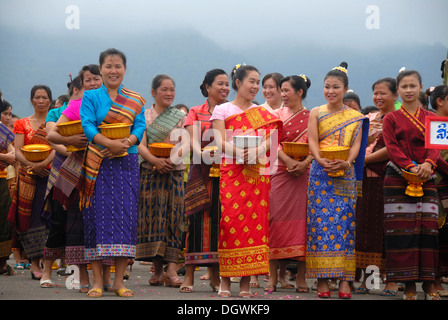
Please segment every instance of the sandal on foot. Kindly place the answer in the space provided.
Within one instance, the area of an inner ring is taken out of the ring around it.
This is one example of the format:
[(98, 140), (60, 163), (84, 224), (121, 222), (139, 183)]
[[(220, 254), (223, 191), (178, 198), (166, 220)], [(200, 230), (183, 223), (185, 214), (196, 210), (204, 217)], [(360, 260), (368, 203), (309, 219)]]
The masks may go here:
[(90, 284), (88, 285), (81, 285), (79, 288), (79, 292), (82, 293), (87, 293), (90, 289), (91, 285)]
[(276, 292), (276, 285), (271, 284), (267, 284), (264, 289), (264, 291), (269, 293)]
[(228, 290), (222, 290), (220, 285), (218, 292), (218, 296), (222, 298), (227, 298), (231, 296), (231, 292)]
[(33, 271), (31, 273), (31, 278), (34, 280), (41, 280), (43, 274), (41, 272)]
[(252, 296), (252, 292), (250, 291), (240, 291), (239, 296), (239, 297), (244, 298), (251, 298)]
[(18, 263), (14, 265), (14, 269), (19, 270), (24, 270), (25, 268), (25, 263)]
[(53, 286), (53, 282), (49, 279), (45, 280), (40, 280), (40, 287), (43, 288), (51, 288)]
[(438, 293), (440, 297), (448, 297), (448, 291), (446, 290), (437, 290), (437, 295)]
[(154, 275), (149, 279), (149, 284), (152, 286), (161, 286), (163, 284), (163, 280), (162, 276), (158, 276)]
[(293, 289), (294, 287), (295, 286), (291, 283), (287, 282), (280, 282), (281, 286), (281, 288), (286, 289)]
[(441, 296), (440, 298), (439, 294), (435, 293), (426, 293), (425, 291), (425, 300), (441, 300)]
[(90, 289), (87, 293), (87, 296), (93, 298), (97, 298), (102, 297), (103, 290), (99, 288)]
[(193, 291), (193, 286), (185, 286), (181, 285), (180, 288), (180, 293), (192, 293)]
[(107, 284), (109, 285), (104, 285), (103, 287), (103, 291), (108, 292), (114, 292), (113, 287), (112, 289), (112, 284)]
[(417, 294), (415, 293), (408, 293), (404, 292), (403, 295), (403, 300), (417, 300)]
[(169, 276), (165, 277), (165, 286), (169, 287), (180, 288), (180, 285), (181, 287), (183, 281), (177, 276), (171, 277), (167, 277)]
[(134, 291), (133, 293), (130, 289), (124, 288), (120, 288), (122, 289), (114, 290), (114, 291), (117, 296), (124, 297), (133, 297), (134, 295)]
[(296, 292), (301, 293), (309, 293), (309, 287), (307, 286), (297, 286), (296, 288)]
[(398, 291), (394, 290), (384, 289), (380, 294), (380, 296), (396, 296), (397, 292)]
[(355, 294), (368, 294), (369, 292), (367, 288), (357, 287), (359, 288), (357, 288), (352, 292)]

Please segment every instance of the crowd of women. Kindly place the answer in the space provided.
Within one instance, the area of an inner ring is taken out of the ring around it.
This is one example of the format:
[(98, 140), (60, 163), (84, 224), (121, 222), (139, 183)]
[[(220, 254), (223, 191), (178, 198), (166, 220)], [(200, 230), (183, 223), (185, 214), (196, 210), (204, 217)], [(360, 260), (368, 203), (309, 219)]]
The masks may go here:
[[(29, 97), (35, 113), (11, 124), (12, 107), (2, 97), (0, 133), (0, 207), (0, 273), (12, 273), (7, 261), (12, 251), (17, 267), (28, 267), (43, 288), (51, 287), (52, 266), (57, 259), (80, 268), (80, 291), (91, 297), (101, 297), (106, 290), (123, 297), (134, 296), (124, 283), (126, 268), (135, 260), (153, 264), (149, 284), (175, 287), (185, 294), (194, 291), (194, 273), (197, 266), (207, 266), (211, 289), (223, 297), (231, 296), (231, 281), (239, 281), (239, 297), (251, 297), (251, 287), (259, 286), (259, 276), (266, 277), (265, 291), (275, 291), (278, 285), (308, 293), (307, 279), (314, 279), (318, 298), (328, 298), (333, 285), (338, 281), (338, 297), (348, 300), (353, 293), (369, 294), (366, 268), (376, 265), (387, 285), (381, 295), (396, 295), (400, 285), (404, 287), (403, 299), (416, 300), (416, 282), (422, 282), (425, 298), (437, 301), (444, 293), (442, 279), (448, 272), (445, 211), (448, 206), (448, 168), (446, 152), (425, 147), (425, 119), (431, 115), (448, 116), (448, 86), (438, 86), (430, 90), (432, 113), (422, 106), (419, 97), (424, 87), (418, 71), (401, 71), (396, 79), (384, 78), (372, 84), (374, 111), (364, 113), (355, 94), (349, 95), (348, 65), (344, 63), (328, 72), (323, 81), (323, 94), (328, 103), (309, 109), (304, 104), (312, 80), (304, 75), (268, 74), (262, 78), (254, 66), (236, 65), (230, 75), (220, 69), (209, 70), (200, 86), (205, 102), (185, 112), (174, 106), (175, 82), (169, 75), (155, 75), (151, 85), (152, 105), (145, 108), (146, 101), (141, 95), (122, 86), (126, 70), (126, 57), (120, 50), (109, 49), (101, 53), (98, 65), (86, 65), (69, 84), (68, 98), (57, 102), (60, 106), (51, 109), (53, 98), (49, 86), (35, 85)], [(25, 156), (21, 147), (31, 144), (51, 145), (51, 151), (45, 161), (31, 162)], [(129, 125), (132, 129), (126, 138), (108, 138), (99, 127), (116, 123)], [(283, 143), (298, 142), (309, 145), (309, 155), (297, 159), (283, 149)], [(330, 160), (320, 151), (328, 147), (349, 147), (348, 158)], [(84, 133), (67, 136), (60, 133), (59, 124), (80, 120)], [(169, 157), (155, 156), (148, 146), (154, 143), (169, 143), (176, 146)], [(423, 181), (422, 194), (409, 196), (407, 174), (413, 174)], [(260, 143), (244, 148), (237, 143), (241, 136), (258, 136)], [(191, 138), (198, 133), (200, 139), (184, 139), (185, 135), (173, 135), (177, 129), (184, 129)], [(182, 256), (185, 264), (184, 280), (178, 276), (179, 260)], [(261, 87), (266, 102), (260, 106), (254, 100)], [(236, 93), (235, 100), (227, 101), (231, 87)], [(396, 107), (399, 95), (403, 104)], [(90, 267), (93, 277), (92, 284), (88, 271)], [(296, 284), (289, 283), (292, 273)], [(354, 281), (362, 282), (356, 289)]]

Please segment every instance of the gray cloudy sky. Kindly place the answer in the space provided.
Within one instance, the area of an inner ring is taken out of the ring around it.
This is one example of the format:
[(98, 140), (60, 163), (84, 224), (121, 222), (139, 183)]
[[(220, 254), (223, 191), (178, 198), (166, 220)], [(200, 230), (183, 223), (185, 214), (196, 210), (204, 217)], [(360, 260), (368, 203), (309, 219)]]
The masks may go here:
[[(0, 27), (3, 25), (25, 30), (32, 29), (50, 33), (67, 32), (66, 23), (71, 14), (65, 11), (70, 4), (79, 8), (79, 25), (81, 30), (88, 30), (95, 36), (109, 36), (113, 31), (128, 32), (156, 32), (163, 29), (186, 28), (193, 28), (222, 46), (238, 48), (243, 45), (264, 43), (268, 46), (273, 39), (279, 39), (283, 41), (324, 42), (330, 45), (344, 44), (360, 47), (384, 46), (393, 43), (415, 43), (432, 44), (439, 42), (448, 47), (448, 20), (446, 16), (448, 9), (448, 0), (396, 0), (392, 1), (378, 0), (316, 0), (312, 1), (296, 0), (227, 0), (221, 1), (209, 0), (43, 0), (0, 0)], [(368, 29), (366, 22), (374, 26), (380, 29)], [(374, 11), (367, 11), (369, 6), (374, 6)]]

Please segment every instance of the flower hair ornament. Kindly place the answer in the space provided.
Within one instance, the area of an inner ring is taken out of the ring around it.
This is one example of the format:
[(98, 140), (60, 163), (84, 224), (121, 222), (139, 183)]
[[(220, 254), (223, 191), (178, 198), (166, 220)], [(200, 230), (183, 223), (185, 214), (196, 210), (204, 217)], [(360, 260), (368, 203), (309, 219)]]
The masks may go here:
[(235, 66), (235, 72), (237, 70), (243, 66), (247, 65), (244, 63), (242, 64), (244, 65), (238, 64)]
[(302, 74), (300, 74), (299, 77), (303, 78), (305, 82), (306, 84), (308, 80), (307, 79), (306, 75)]
[(348, 74), (348, 73), (347, 69), (341, 66), (339, 66), (332, 69), (333, 70), (337, 70), (342, 72), (346, 74)]

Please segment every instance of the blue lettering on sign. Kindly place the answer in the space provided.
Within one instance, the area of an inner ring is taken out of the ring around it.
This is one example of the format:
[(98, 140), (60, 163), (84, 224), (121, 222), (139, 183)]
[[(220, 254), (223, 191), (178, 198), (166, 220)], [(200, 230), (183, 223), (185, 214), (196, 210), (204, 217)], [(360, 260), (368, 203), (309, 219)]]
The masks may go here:
[(445, 123), (438, 125), (437, 135), (436, 139), (448, 139), (448, 133), (447, 124)]

